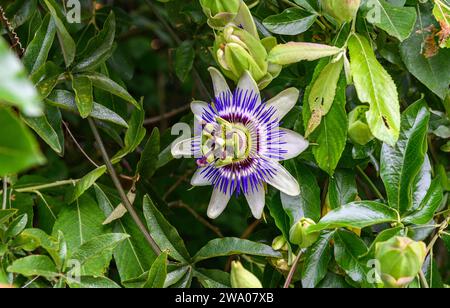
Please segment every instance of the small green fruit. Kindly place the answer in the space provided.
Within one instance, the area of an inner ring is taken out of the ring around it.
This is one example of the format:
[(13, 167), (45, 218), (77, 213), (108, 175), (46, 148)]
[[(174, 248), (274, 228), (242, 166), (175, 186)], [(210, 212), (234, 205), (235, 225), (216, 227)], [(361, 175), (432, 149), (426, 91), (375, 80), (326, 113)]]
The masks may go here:
[(335, 19), (340, 24), (351, 21), (355, 18), (361, 2), (361, 0), (321, 0), (322, 7), (325, 13), (326, 13)]
[(364, 145), (373, 140), (374, 138), (367, 123), (366, 114), (370, 107), (362, 105), (357, 107), (349, 113), (349, 124), (348, 135), (351, 141), (356, 144)]

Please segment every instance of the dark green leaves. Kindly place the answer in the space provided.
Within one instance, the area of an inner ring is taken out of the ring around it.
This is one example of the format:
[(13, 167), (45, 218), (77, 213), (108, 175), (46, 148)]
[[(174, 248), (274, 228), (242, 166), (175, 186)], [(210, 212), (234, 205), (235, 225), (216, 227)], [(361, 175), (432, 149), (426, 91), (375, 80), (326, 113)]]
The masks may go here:
[(362, 228), (373, 225), (388, 222), (393, 222), (398, 221), (399, 218), (397, 212), (393, 209), (381, 203), (370, 201), (361, 201), (348, 204), (334, 210), (333, 210), (323, 217), (317, 225), (310, 227), (310, 232), (341, 227)]
[(183, 82), (186, 80), (193, 67), (195, 56), (195, 51), (192, 42), (188, 41), (184, 41), (176, 50), (175, 63), (175, 71), (178, 78)]
[(411, 7), (403, 7), (395, 6), (384, 0), (375, 0), (370, 3), (370, 10), (366, 16), (366, 19), (378, 27), (384, 30), (391, 35), (402, 41), (409, 37), (415, 24), (417, 16), (415, 8)]
[(116, 23), (115, 16), (113, 12), (111, 12), (106, 20), (102, 30), (94, 37), (90, 40), (83, 53), (83, 57), (78, 61), (74, 68), (73, 72), (80, 72), (93, 70), (105, 62), (111, 55), (113, 51), (113, 47), (116, 30)]
[(394, 147), (387, 144), (383, 145), (381, 156), (381, 176), (384, 182), (386, 189), (390, 206), (396, 208), (402, 213), (406, 211), (412, 206), (413, 190), (414, 181), (420, 170), (424, 161), (427, 148), (426, 139), (430, 114), (424, 101), (422, 100), (408, 107), (402, 116), (402, 124), (399, 141)]
[(236, 238), (224, 238), (220, 239), (216, 239), (211, 241), (199, 250), (193, 258), (193, 262), (198, 262), (206, 259), (218, 257), (223, 256), (228, 256), (238, 254), (245, 254), (261, 256), (272, 257), (278, 258), (282, 255), (278, 252), (273, 250), (271, 247), (261, 243), (252, 242), (247, 240)]
[(426, 44), (430, 37), (426, 29), (433, 26), (433, 18), (430, 12), (421, 9), (419, 18), (414, 31), (410, 38), (404, 41), (400, 46), (401, 55), (404, 63), (411, 74), (442, 99), (445, 99), (448, 91), (450, 76), (450, 51), (448, 48), (440, 49), (437, 54), (433, 54), (432, 46)]
[(35, 34), (33, 39), (27, 48), (24, 56), (23, 61), (25, 67), (29, 73), (33, 73), (43, 65), (46, 61), (51, 47), (54, 41), (56, 30), (55, 22), (51, 16), (47, 15), (43, 21), (40, 27)]
[(327, 273), (328, 269), (328, 265), (331, 259), (331, 249), (330, 242), (334, 236), (334, 232), (329, 232), (327, 233), (323, 233), (315, 244), (308, 249), (305, 258), (303, 265), (302, 274), (302, 286), (305, 288), (313, 288), (324, 278)]
[(150, 233), (154, 238), (161, 250), (167, 250), (169, 255), (173, 258), (181, 262), (187, 262), (190, 258), (184, 243), (178, 232), (165, 218), (156, 207), (150, 197), (146, 196), (144, 199), (144, 214)]
[(143, 288), (163, 288), (166, 279), (167, 273), (167, 259), (168, 255), (167, 252), (162, 252), (154, 262), (148, 274), (148, 276), (147, 280), (144, 285)]
[(57, 6), (54, 0), (44, 0), (45, 3), (55, 23), (58, 37), (60, 44), (66, 67), (69, 67), (73, 62), (75, 58), (76, 52), (76, 46), (75, 42), (67, 30), (63, 22), (60, 18), (57, 12)]
[(317, 15), (307, 12), (301, 9), (295, 8), (286, 9), (286, 10), (280, 14), (267, 17), (263, 22), (264, 26), (270, 31), (275, 34), (288, 35), (296, 35), (302, 33), (306, 31), (312, 26), (316, 19)]

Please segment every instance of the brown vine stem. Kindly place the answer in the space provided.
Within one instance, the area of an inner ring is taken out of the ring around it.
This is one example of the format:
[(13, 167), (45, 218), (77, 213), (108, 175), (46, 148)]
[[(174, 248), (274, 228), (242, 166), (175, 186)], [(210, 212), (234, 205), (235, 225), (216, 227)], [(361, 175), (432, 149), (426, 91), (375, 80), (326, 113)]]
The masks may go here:
[(101, 167), (92, 159), (90, 157), (84, 150), (70, 130), (68, 124), (64, 121), (63, 120), (63, 124), (66, 129), (67, 133), (68, 133), (72, 140), (83, 155), (87, 158), (89, 162), (95, 166), (97, 168)]
[(219, 237), (223, 238), (224, 237), (220, 230), (220, 228), (210, 223), (210, 222), (200, 215), (193, 209), (188, 205), (180, 201), (181, 202), (176, 202), (169, 204), (169, 208), (180, 208), (185, 209), (197, 220), (202, 224), (213, 232)]
[(152, 125), (157, 123), (163, 120), (168, 119), (186, 111), (189, 110), (190, 106), (191, 105), (185, 105), (185, 106), (175, 109), (169, 112), (162, 115), (146, 119), (144, 122), (144, 125)]
[(99, 147), (104, 161), (108, 170), (110, 176), (117, 190), (124, 205), (134, 221), (146, 239), (148, 243), (157, 256), (161, 253), (161, 250), (156, 242), (146, 228), (139, 216), (130, 202), (122, 186), (115, 170), (112, 164), (105, 147), (102, 139), (96, 126), (94, 122), (91, 118), (87, 118), (95, 139)]
[(289, 288), (295, 273), (302, 254), (302, 251), (300, 250), (292, 265), (283, 287), (284, 288)]
[(22, 45), (20, 39), (15, 31), (15, 30), (9, 21), (4, 10), (2, 6), (0, 6), (0, 20), (8, 32), (12, 45), (12, 47), (16, 52), (19, 57), (21, 57), (25, 52), (25, 50)]
[(370, 178), (364, 171), (360, 166), (358, 166), (356, 167), (358, 171), (368, 184), (377, 197), (378, 198), (382, 200), (384, 200), (384, 197), (373, 182)]

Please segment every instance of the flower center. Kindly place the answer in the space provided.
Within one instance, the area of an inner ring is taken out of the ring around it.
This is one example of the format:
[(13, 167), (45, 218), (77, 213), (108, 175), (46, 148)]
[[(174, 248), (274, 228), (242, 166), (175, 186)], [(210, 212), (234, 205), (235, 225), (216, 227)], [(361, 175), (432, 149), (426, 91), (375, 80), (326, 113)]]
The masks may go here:
[(220, 167), (235, 163), (246, 159), (249, 155), (250, 149), (250, 133), (244, 125), (239, 123), (231, 123), (219, 117), (216, 118), (216, 123), (209, 123), (205, 125), (202, 134), (202, 153), (208, 163), (212, 163), (215, 162), (217, 167)]

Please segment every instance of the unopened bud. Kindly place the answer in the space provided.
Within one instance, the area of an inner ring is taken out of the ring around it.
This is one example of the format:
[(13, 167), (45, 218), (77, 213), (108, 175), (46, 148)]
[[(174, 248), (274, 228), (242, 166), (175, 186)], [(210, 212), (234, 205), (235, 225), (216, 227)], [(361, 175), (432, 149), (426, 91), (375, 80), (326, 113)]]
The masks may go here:
[(351, 21), (355, 18), (361, 2), (361, 0), (321, 0), (322, 7), (325, 13), (326, 13), (335, 19), (340, 24)]
[(311, 226), (316, 225), (314, 221), (308, 218), (303, 218), (295, 224), (292, 227), (290, 231), (290, 242), (294, 244), (298, 245), (302, 248), (307, 248), (316, 242), (320, 234), (316, 232), (308, 234), (308, 230)]
[(216, 29), (221, 29), (229, 23), (233, 21), (237, 14), (241, 5), (241, 0), (200, 0), (200, 4), (204, 12), (208, 19), (208, 24), (211, 28)]
[(397, 288), (406, 287), (409, 283), (413, 281), (420, 271), (426, 256), (426, 243), (413, 241), (412, 239), (405, 237), (393, 237), (390, 240), (376, 244), (376, 249), (375, 256), (380, 265), (380, 275), (386, 287)]
[(366, 113), (370, 107), (362, 105), (357, 107), (349, 113), (349, 126), (348, 133), (349, 137), (352, 142), (360, 145), (364, 145), (373, 140), (374, 137), (367, 123)]
[(262, 288), (262, 285), (258, 278), (252, 273), (244, 268), (240, 261), (233, 261), (231, 265), (231, 277), (230, 275), (231, 283), (232, 288)]

